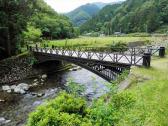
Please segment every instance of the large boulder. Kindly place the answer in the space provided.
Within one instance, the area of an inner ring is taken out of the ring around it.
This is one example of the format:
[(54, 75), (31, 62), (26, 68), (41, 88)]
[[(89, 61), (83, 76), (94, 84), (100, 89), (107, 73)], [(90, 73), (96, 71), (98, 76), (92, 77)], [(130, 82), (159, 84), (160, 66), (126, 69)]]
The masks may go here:
[(13, 89), (15, 93), (24, 94), (25, 94), (28, 89), (29, 89), (29, 85), (24, 83), (22, 83), (16, 86), (12, 86), (15, 88)]
[(8, 123), (12, 121), (11, 120), (7, 120), (3, 117), (0, 117), (0, 125), (3, 125)]
[(4, 86), (2, 86), (2, 90), (7, 92), (10, 93), (12, 92), (12, 90), (10, 86), (6, 85)]
[(19, 87), (16, 87), (14, 90), (15, 93), (24, 94), (27, 92)]
[(6, 93), (11, 93), (12, 91), (16, 93), (23, 94), (25, 94), (28, 89), (29, 89), (29, 85), (24, 83), (22, 83), (20, 84), (16, 86), (17, 85), (7, 86), (9, 85), (2, 86), (2, 90), (8, 92)]
[(29, 90), (29, 85), (24, 83), (20, 83), (22, 84), (17, 85), (17, 87), (26, 91)]
[(1, 87), (3, 88), (2, 89), (3, 91), (7, 91), (11, 89), (10, 86), (6, 85)]

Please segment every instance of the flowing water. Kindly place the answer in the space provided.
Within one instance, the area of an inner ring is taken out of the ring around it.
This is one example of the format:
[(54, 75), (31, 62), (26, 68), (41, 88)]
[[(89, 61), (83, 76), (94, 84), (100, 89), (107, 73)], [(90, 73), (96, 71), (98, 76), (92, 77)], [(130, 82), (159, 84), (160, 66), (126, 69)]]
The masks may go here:
[[(100, 96), (108, 91), (108, 88), (104, 85), (108, 82), (98, 76), (84, 69), (79, 69), (81, 70), (73, 71), (66, 71), (53, 74), (49, 75), (48, 76), (47, 80), (44, 85), (30, 90), (27, 94), (23, 95), (13, 94), (5, 94), (2, 92), (0, 92), (0, 96), (5, 95), (5, 97), (8, 97), (8, 102), (2, 104), (0, 101), (0, 117), (3, 117), (8, 120), (12, 120), (10, 122), (4, 125), (5, 126), (22, 126), (26, 123), (28, 116), (29, 113), (33, 111), (36, 107), (43, 103), (47, 100), (56, 97), (59, 90), (65, 88), (65, 86), (66, 82), (70, 79), (79, 84), (85, 85), (86, 89), (85, 94), (87, 95), (89, 99), (92, 99)], [(30, 84), (33, 83), (34, 79), (23, 80), (17, 83), (26, 83)], [(41, 97), (37, 97), (35, 94), (45, 94)]]

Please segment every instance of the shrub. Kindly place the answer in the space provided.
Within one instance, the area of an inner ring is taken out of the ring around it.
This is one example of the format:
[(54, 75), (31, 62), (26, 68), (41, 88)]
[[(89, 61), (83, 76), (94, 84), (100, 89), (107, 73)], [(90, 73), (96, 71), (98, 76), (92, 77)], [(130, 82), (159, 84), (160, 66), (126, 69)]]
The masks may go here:
[(82, 98), (76, 97), (73, 95), (68, 94), (64, 92), (61, 92), (57, 97), (57, 98), (39, 107), (38, 107), (36, 111), (30, 114), (27, 126), (92, 126), (92, 124), (91, 122), (86, 116), (87, 111), (86, 106), (86, 101)]
[(113, 42), (112, 46), (111, 44), (110, 47), (112, 52), (122, 52), (127, 50), (128, 46), (126, 43), (122, 42), (116, 42), (118, 43)]
[(98, 126), (111, 126), (118, 123), (120, 120), (120, 119), (124, 114), (127, 111), (132, 107), (134, 106), (135, 100), (135, 99), (131, 93), (118, 93), (108, 98), (108, 102), (106, 98), (106, 97), (100, 99), (95, 101), (93, 104), (93, 105), (90, 110), (89, 116), (93, 122), (93, 124), (96, 124)]
[(66, 85), (67, 88), (66, 89), (69, 94), (74, 94), (75, 96), (79, 96), (83, 93), (84, 93), (86, 89), (84, 85), (82, 85), (75, 83), (71, 80), (69, 80)]
[[(110, 92), (104, 96), (101, 97), (92, 102), (93, 103), (89, 106), (87, 105), (87, 101), (77, 93), (84, 90), (79, 86), (75, 86), (78, 84), (76, 84), (71, 81), (67, 84), (68, 86), (68, 90), (69, 94), (65, 92), (61, 92), (55, 99), (47, 102), (43, 105), (37, 108), (35, 112), (31, 113), (29, 117), (27, 126), (111, 126), (119, 123), (121, 118), (123, 118), (124, 114), (128, 112), (134, 105), (136, 100), (133, 94), (128, 92), (117, 92), (117, 86), (112, 86), (108, 88), (110, 88)], [(126, 70), (115, 83), (120, 82), (124, 78), (127, 73), (127, 71)]]
[(41, 42), (41, 38), (40, 37), (42, 34), (41, 30), (32, 26), (28, 26), (28, 30), (25, 32), (23, 32), (23, 34), (25, 41), (30, 42), (30, 41), (35, 42)]

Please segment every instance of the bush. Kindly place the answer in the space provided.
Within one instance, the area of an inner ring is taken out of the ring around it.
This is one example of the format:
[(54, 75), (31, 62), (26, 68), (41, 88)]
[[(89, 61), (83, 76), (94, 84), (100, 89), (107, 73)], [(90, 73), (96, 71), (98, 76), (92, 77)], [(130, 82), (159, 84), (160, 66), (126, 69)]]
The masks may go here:
[[(71, 81), (67, 84), (67, 89), (70, 94), (67, 93), (63, 91), (64, 92), (59, 93), (57, 97), (53, 100), (49, 101), (37, 108), (35, 112), (31, 113), (29, 117), (27, 126), (111, 126), (119, 123), (121, 118), (123, 118), (124, 114), (128, 112), (132, 107), (134, 107), (136, 99), (135, 98), (133, 94), (128, 92), (117, 92), (117, 86), (113, 86), (114, 82), (110, 88), (110, 89), (109, 93), (99, 98), (92, 102), (91, 106), (88, 106), (87, 103), (86, 99), (85, 99), (79, 95), (78, 91), (83, 91), (84, 89), (79, 86)], [(120, 77), (116, 83), (122, 81), (125, 76), (128, 72), (124, 72)]]
[(124, 112), (128, 111), (134, 104), (135, 100), (132, 94), (128, 93), (118, 93), (113, 96), (106, 101), (106, 97), (99, 98), (99, 99), (94, 101), (91, 107), (87, 107), (87, 105), (85, 99), (78, 97), (74, 95), (68, 94), (64, 92), (63, 92), (58, 95), (56, 99), (50, 101), (43, 105), (39, 107), (38, 107), (36, 111), (30, 114), (27, 126), (110, 126), (116, 124), (114, 123), (118, 123)]
[(41, 30), (37, 28), (36, 28), (33, 26), (28, 26), (28, 27), (27, 31), (23, 32), (23, 36), (25, 40), (25, 41), (30, 42), (30, 41), (35, 42), (41, 42), (41, 38), (40, 38), (42, 34)]
[(120, 52), (127, 51), (128, 45), (126, 43), (120, 42), (116, 42), (118, 43), (113, 42), (112, 46), (111, 44), (110, 47), (112, 52)]
[(120, 120), (126, 111), (129, 111), (130, 108), (134, 106), (135, 100), (135, 99), (131, 93), (118, 93), (112, 96), (107, 98), (105, 95), (104, 98), (100, 98), (99, 100), (96, 100), (90, 110), (89, 116), (93, 122), (93, 124), (96, 124), (98, 126), (111, 126), (117, 124)]
[(61, 92), (57, 97), (57, 98), (39, 107), (38, 107), (36, 111), (30, 114), (27, 126), (75, 126), (92, 126), (92, 124), (91, 122), (86, 116), (87, 111), (86, 102), (83, 98), (76, 97), (73, 95), (68, 94), (64, 92)]
[(70, 94), (74, 94), (75, 96), (79, 96), (86, 91), (86, 89), (84, 85), (82, 85), (75, 83), (71, 80), (69, 80), (66, 85), (67, 89), (66, 87), (66, 91)]

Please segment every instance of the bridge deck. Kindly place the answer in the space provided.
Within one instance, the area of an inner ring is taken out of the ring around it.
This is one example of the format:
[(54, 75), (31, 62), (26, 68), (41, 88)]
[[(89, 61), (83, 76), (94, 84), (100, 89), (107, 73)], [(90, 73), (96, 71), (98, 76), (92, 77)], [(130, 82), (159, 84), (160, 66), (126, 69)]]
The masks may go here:
[(85, 59), (101, 61), (114, 63), (119, 64), (123, 64), (132, 65), (141, 66), (143, 62), (143, 55), (133, 54), (135, 55), (131, 54), (129, 54), (122, 52), (124, 53), (119, 53), (115, 52), (117, 53), (103, 52), (96, 52), (86, 51), (72, 50), (54, 49), (38, 48), (39, 49), (33, 48), (33, 52), (43, 53), (55, 55), (60, 56), (82, 59), (84, 60)]

